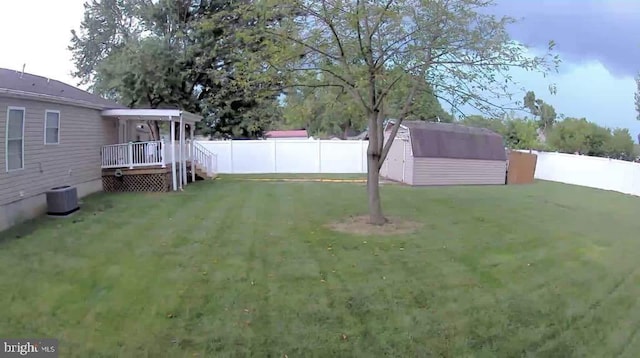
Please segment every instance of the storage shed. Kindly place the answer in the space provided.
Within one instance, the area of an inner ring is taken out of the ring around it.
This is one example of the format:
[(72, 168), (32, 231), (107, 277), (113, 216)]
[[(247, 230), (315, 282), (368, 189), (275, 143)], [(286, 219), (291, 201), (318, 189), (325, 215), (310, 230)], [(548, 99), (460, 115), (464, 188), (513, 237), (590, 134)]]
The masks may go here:
[[(381, 169), (381, 175), (388, 179), (412, 185), (493, 185), (506, 184), (507, 156), (502, 136), (488, 129), (472, 127), (450, 123), (439, 123), (419, 121), (404, 121)], [(385, 143), (388, 138), (393, 123), (389, 122), (385, 130)]]

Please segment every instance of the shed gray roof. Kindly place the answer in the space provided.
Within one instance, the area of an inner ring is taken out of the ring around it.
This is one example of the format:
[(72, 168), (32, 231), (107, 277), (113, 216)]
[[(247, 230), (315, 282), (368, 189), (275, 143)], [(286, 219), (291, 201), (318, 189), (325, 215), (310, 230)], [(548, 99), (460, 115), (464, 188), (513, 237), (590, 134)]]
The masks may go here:
[(507, 157), (502, 136), (488, 129), (472, 127), (451, 123), (442, 123), (418, 121), (405, 121), (401, 123), (408, 128), (414, 157), (448, 158), (461, 159), (495, 160), (506, 161)]
[(58, 98), (62, 100), (68, 100), (76, 102), (84, 103), (104, 109), (119, 108), (127, 108), (119, 104), (62, 82), (44, 77), (8, 69), (0, 68), (0, 90), (4, 89), (6, 90), (24, 92), (31, 94), (42, 95)]

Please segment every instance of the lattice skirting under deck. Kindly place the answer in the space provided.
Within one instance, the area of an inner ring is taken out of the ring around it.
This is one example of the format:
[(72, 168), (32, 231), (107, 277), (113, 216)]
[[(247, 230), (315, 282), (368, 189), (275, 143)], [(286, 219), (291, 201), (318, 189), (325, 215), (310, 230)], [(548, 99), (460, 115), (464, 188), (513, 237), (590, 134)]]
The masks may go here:
[(106, 192), (165, 192), (170, 191), (171, 185), (171, 173), (155, 173), (153, 174), (130, 174), (119, 177), (112, 175), (106, 175), (102, 177), (103, 185), (103, 190)]

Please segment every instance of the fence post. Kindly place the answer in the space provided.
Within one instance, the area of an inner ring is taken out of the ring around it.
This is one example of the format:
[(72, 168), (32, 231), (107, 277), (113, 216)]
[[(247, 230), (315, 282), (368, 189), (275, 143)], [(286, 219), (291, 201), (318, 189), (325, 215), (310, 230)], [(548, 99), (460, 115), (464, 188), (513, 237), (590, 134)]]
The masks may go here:
[(365, 173), (367, 172), (367, 168), (366, 163), (367, 165), (367, 145), (365, 145), (369, 143), (361, 139), (360, 141), (361, 143), (361, 173)]
[(129, 168), (132, 169), (133, 169), (133, 144), (132, 142), (128, 142), (128, 156)]
[(277, 150), (276, 152), (277, 147), (276, 142), (277, 144), (277, 140), (274, 139), (272, 142), (273, 142), (273, 171), (274, 173), (278, 173), (277, 166)]
[(233, 147), (233, 138), (232, 140), (231, 138), (229, 147), (230, 159), (230, 171), (233, 175), (234, 171), (234, 164)]
[(318, 139), (318, 173), (322, 173), (322, 145), (321, 147), (322, 140), (320, 139)]

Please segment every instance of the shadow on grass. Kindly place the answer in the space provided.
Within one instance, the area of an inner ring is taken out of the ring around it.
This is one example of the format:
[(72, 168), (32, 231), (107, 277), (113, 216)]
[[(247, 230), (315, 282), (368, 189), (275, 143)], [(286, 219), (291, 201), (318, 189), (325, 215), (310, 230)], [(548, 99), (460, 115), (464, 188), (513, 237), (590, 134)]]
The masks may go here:
[(62, 220), (74, 223), (82, 222), (89, 216), (96, 215), (114, 207), (112, 193), (96, 193), (85, 197), (80, 200), (80, 210), (66, 217), (51, 217), (46, 214), (42, 214), (35, 218), (23, 221), (1, 232), (0, 233), (0, 247), (16, 240), (26, 239), (37, 230), (53, 225)]

